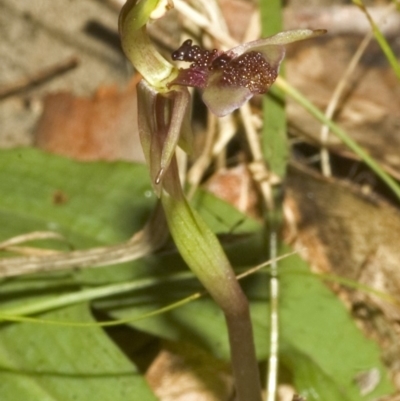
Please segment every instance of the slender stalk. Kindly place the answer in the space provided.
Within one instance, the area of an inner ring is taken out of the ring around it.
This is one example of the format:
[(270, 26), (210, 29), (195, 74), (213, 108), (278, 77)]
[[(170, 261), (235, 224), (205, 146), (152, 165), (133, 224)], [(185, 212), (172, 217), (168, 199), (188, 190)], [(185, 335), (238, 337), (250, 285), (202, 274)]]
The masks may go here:
[(243, 304), (241, 314), (232, 315), (225, 313), (225, 316), (228, 329), (231, 353), (232, 367), (235, 380), (237, 399), (243, 401), (261, 401), (261, 386), (255, 352), (254, 344), (252, 340), (253, 336), (248, 303), (244, 295), (242, 296), (247, 305)]
[(161, 198), (170, 231), (176, 245), (182, 257), (223, 311), (227, 324), (230, 344), (233, 374), (235, 379), (236, 394), (239, 401), (261, 401), (261, 386), (255, 351), (249, 305), (247, 299), (240, 286), (221, 246), (216, 237), (197, 213), (190, 206), (184, 197), (179, 184), (176, 161), (174, 157), (164, 177), (164, 189)]
[[(382, 33), (378, 26), (373, 19), (365, 6), (362, 0), (353, 0), (353, 3), (357, 6), (363, 11), (369, 22), (376, 40), (380, 46), (390, 65), (399, 80), (400, 80), (400, 64), (396, 56), (385, 37)], [(395, 9), (394, 4), (391, 4), (388, 8), (392, 13)]]
[[(290, 150), (287, 135), (285, 102), (283, 92), (275, 89), (275, 95), (278, 91), (278, 96), (263, 96), (263, 117), (264, 123), (262, 137), (263, 158), (270, 170), (270, 175), (277, 177), (278, 183), (270, 183), (271, 198), (266, 201), (266, 238), (268, 246), (268, 257), (273, 260), (277, 256), (278, 252), (280, 239), (278, 235), (283, 222), (282, 211), (281, 186), (285, 179), (288, 158)], [(269, 355), (266, 382), (266, 401), (275, 401), (277, 397), (279, 354), (279, 293), (278, 262), (273, 262), (271, 268), (269, 285), (270, 295), (270, 320)], [(263, 37), (271, 35), (282, 30), (282, 0), (271, 0), (260, 5)], [(280, 67), (280, 75), (284, 75), (284, 67), (283, 62)]]
[(268, 364), (267, 386), (266, 401), (275, 401), (277, 392), (279, 355), (279, 290), (278, 267), (277, 261), (275, 260), (277, 252), (278, 244), (277, 234), (275, 230), (271, 230), (269, 236), (270, 258), (275, 261), (271, 263), (270, 292), (270, 344)]

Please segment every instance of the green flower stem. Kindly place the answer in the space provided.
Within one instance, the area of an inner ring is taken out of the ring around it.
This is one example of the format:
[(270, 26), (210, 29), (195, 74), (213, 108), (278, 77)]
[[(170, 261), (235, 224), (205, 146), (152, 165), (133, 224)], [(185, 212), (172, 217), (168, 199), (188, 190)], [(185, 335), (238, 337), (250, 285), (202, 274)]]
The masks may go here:
[[(223, 311), (227, 322), (231, 349), (232, 363), (236, 386), (240, 401), (261, 401), (261, 389), (253, 339), (251, 322), (248, 302), (238, 283), (230, 264), (217, 238), (197, 213), (189, 205), (183, 193), (179, 177), (175, 154), (171, 159), (169, 166), (165, 169), (160, 169), (163, 151), (170, 130), (177, 131), (176, 125), (173, 120), (178, 119), (183, 122), (182, 115), (186, 110), (181, 101), (176, 101), (176, 91), (168, 94), (158, 94), (156, 90), (143, 81), (138, 88), (139, 112), (139, 132), (146, 159), (149, 165), (156, 193), (160, 195), (170, 232), (182, 257)], [(162, 180), (156, 181), (159, 176), (162, 171)]]
[(236, 278), (232, 268), (218, 240), (196, 211), (191, 208), (184, 196), (180, 185), (176, 160), (174, 157), (164, 178), (161, 198), (170, 232), (182, 257), (210, 294), (223, 311), (227, 323), (231, 350), (232, 364), (238, 400), (243, 401), (261, 401), (261, 388), (255, 352), (249, 306), (248, 302)]
[(145, 31), (145, 26), (152, 12), (158, 5), (158, 0), (128, 0), (120, 13), (119, 26), (123, 50), (134, 66), (145, 79), (138, 85), (138, 118), (139, 132), (145, 157), (150, 169), (153, 186), (162, 203), (171, 234), (182, 257), (223, 311), (227, 323), (231, 350), (232, 363), (238, 401), (261, 401), (261, 387), (254, 345), (249, 305), (224, 252), (216, 237), (197, 213), (189, 205), (182, 191), (175, 155), (175, 148), (179, 140), (180, 145), (190, 145), (190, 138), (187, 121), (189, 98), (187, 90), (170, 91), (167, 83), (176, 77), (177, 70), (154, 49)]

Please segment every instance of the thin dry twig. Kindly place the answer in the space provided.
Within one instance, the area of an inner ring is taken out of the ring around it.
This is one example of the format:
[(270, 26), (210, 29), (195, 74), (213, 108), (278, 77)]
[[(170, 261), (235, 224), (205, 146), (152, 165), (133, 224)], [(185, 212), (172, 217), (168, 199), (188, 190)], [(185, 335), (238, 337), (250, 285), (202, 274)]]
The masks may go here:
[[(346, 87), (350, 80), (350, 78), (373, 36), (373, 32), (369, 32), (364, 38), (347, 67), (343, 75), (334, 90), (328, 105), (326, 109), (325, 114), (328, 119), (332, 119), (338, 105), (342, 97)], [(327, 146), (329, 135), (329, 128), (327, 125), (323, 125), (320, 132), (321, 148), (320, 154), (321, 160), (321, 168), (323, 175), (329, 177), (332, 175), (330, 163), (329, 152)]]
[[(366, 35), (371, 30), (370, 25), (356, 5), (335, 5), (333, 6), (313, 6), (297, 8), (285, 7), (284, 14), (285, 29), (289, 29), (318, 26), (323, 26), (328, 32), (328, 34), (333, 36), (346, 34), (357, 35)], [(378, 26), (384, 35), (394, 37), (398, 36), (400, 32), (400, 14), (396, 12), (387, 13), (387, 5), (368, 7), (368, 10), (374, 20), (379, 21)]]
[(18, 276), (34, 273), (45, 272), (52, 272), (74, 268), (93, 268), (127, 262), (135, 260), (147, 255), (157, 250), (162, 247), (168, 237), (168, 230), (162, 208), (158, 205), (153, 214), (142, 230), (137, 233), (128, 241), (117, 245), (105, 247), (100, 247), (82, 251), (75, 251), (50, 255), (23, 257), (16, 257), (0, 259), (0, 278)]
[(34, 247), (22, 246), (20, 245), (27, 242), (39, 240), (49, 239), (53, 239), (66, 242), (66, 238), (59, 233), (43, 231), (37, 231), (26, 234), (19, 235), (4, 241), (0, 243), (0, 251), (6, 251), (11, 252), (22, 255), (31, 256), (45, 256), (58, 253), (60, 252), (55, 250), (49, 249), (43, 249)]
[(258, 185), (268, 210), (273, 210), (272, 186), (277, 185), (280, 183), (279, 177), (270, 174), (265, 164), (258, 133), (255, 126), (256, 121), (252, 117), (252, 113), (249, 104), (245, 103), (240, 109), (240, 112), (244, 126), (246, 135), (253, 161), (249, 164), (249, 168), (254, 180)]
[[(334, 90), (324, 115), (331, 120), (343, 95), (345, 89), (349, 82), (351, 77), (367, 47), (374, 35), (372, 30), (369, 30), (355, 52), (340, 80)], [(327, 145), (329, 134), (329, 128), (327, 125), (323, 125), (321, 129), (320, 138), (322, 147), (320, 152), (321, 162), (321, 168), (323, 175), (328, 177), (332, 176)], [(392, 3), (382, 11), (381, 9), (380, 19), (383, 20), (390, 15), (394, 8)]]
[(217, 131), (216, 117), (212, 114), (208, 113), (207, 131), (205, 135), (205, 142), (201, 153), (199, 157), (198, 157), (189, 171), (187, 177), (191, 187), (188, 194), (188, 199), (192, 198), (194, 194), (197, 189), (206, 169), (207, 169), (211, 162), (213, 146), (214, 144)]
[(0, 100), (16, 94), (22, 91), (26, 90), (43, 83), (57, 76), (77, 67), (79, 63), (79, 59), (76, 56), (72, 56), (65, 60), (49, 67), (44, 68), (34, 73), (29, 76), (4, 86), (0, 88)]
[(0, 242), (0, 250), (5, 250), (10, 247), (22, 244), (27, 242), (39, 240), (50, 239), (54, 239), (64, 241), (66, 241), (65, 237), (61, 234), (49, 231), (37, 231), (25, 234), (16, 236), (7, 240)]
[(227, 33), (222, 30), (215, 29), (215, 25), (210, 21), (202, 14), (197, 11), (182, 0), (174, 0), (174, 6), (183, 16), (192, 21), (199, 27), (203, 29), (210, 35), (219, 41), (224, 45), (228, 47), (234, 47), (238, 43)]

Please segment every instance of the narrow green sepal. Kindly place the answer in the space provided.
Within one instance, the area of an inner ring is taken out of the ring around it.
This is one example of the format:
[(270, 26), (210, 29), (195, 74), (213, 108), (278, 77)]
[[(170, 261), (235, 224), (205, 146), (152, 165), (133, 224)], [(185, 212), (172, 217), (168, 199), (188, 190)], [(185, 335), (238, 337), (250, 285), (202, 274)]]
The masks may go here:
[(190, 126), (189, 113), (190, 96), (188, 90), (184, 88), (164, 94), (158, 92), (157, 89), (148, 84), (146, 81), (142, 80), (138, 85), (137, 89), (138, 101), (138, 118), (139, 134), (146, 161), (149, 166), (152, 184), (157, 195), (160, 196), (163, 178), (168, 169), (178, 144), (182, 145), (185, 151), (190, 151), (192, 147), (192, 134)]

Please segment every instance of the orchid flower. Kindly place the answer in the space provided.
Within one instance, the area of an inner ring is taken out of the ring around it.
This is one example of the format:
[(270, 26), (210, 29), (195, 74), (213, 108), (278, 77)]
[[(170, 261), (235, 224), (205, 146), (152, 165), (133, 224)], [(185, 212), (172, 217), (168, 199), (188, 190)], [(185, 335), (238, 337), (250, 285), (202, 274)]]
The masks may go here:
[(170, 7), (171, 0), (164, 2), (160, 0), (127, 0), (120, 13), (119, 28), (123, 50), (143, 78), (138, 87), (138, 121), (140, 138), (155, 192), (160, 198), (171, 235), (181, 256), (223, 311), (227, 323), (237, 398), (240, 401), (261, 401), (261, 389), (253, 339), (249, 307), (248, 302), (236, 278), (233, 270), (216, 236), (187, 201), (183, 192), (179, 177), (175, 151), (177, 144), (187, 151), (191, 149), (190, 110), (190, 95), (187, 86), (201, 88), (204, 102), (218, 116), (226, 115), (239, 107), (255, 94), (265, 93), (275, 80), (285, 51), (284, 44), (314, 36), (322, 31), (303, 30), (284, 32), (268, 38), (238, 46), (226, 52), (215, 50), (208, 51), (192, 45), (190, 40), (185, 41), (181, 47), (172, 53), (172, 59), (190, 62), (188, 69), (177, 69), (156, 51), (146, 33), (146, 24), (150, 17), (159, 14), (157, 7)]
[[(189, 121), (190, 115), (188, 86), (196, 87), (202, 90), (202, 99), (213, 113), (220, 117), (230, 113), (239, 107), (254, 95), (266, 93), (277, 77), (280, 64), (285, 54), (285, 46), (293, 42), (321, 35), (326, 30), (316, 30), (304, 29), (282, 32), (270, 37), (242, 44), (227, 51), (213, 50), (206, 50), (192, 44), (191, 40), (186, 40), (171, 56), (172, 60), (192, 62), (188, 69), (178, 69), (162, 57), (153, 46), (146, 32), (146, 24), (158, 7), (170, 8), (170, 1), (165, 4), (162, 0), (127, 0), (120, 13), (119, 28), (123, 50), (132, 63), (147, 83), (147, 91), (151, 88), (161, 96), (170, 98), (171, 122), (160, 144), (162, 148), (159, 156), (155, 157), (154, 144), (155, 139), (147, 135), (141, 135), (141, 140), (147, 162), (149, 166), (154, 190), (160, 196), (163, 177), (169, 166), (178, 143), (188, 153), (191, 149), (191, 134)], [(156, 110), (156, 106), (148, 104), (147, 110)], [(139, 92), (145, 90), (143, 85), (139, 85)]]
[(192, 41), (188, 38), (171, 56), (173, 60), (191, 62), (190, 68), (180, 69), (176, 78), (169, 82), (168, 86), (179, 85), (196, 87), (202, 89), (202, 99), (211, 111), (219, 117), (229, 114), (250, 99), (253, 95), (266, 93), (277, 78), (280, 64), (284, 57), (286, 44), (321, 34), (322, 30), (310, 30), (306, 29), (282, 32), (268, 38), (258, 40), (243, 44), (224, 52), (216, 50), (205, 50), (196, 45), (192, 45)]
[[(247, 101), (254, 95), (266, 93), (277, 78), (280, 64), (285, 54), (285, 45), (296, 41), (305, 39), (322, 34), (324, 30), (314, 30), (304, 29), (282, 32), (268, 38), (258, 40), (243, 44), (224, 52), (215, 49), (211, 50), (202, 49), (189, 39), (183, 42), (181, 46), (171, 54), (172, 60), (191, 62), (188, 68), (177, 70), (169, 66), (169, 77), (160, 81), (155, 85), (153, 74), (149, 74), (145, 63), (139, 65), (139, 71), (146, 77), (145, 73), (150, 76), (144, 80), (150, 85), (139, 85), (140, 92), (152, 89), (162, 97), (168, 97), (173, 104), (171, 114), (171, 123), (159, 146), (163, 147), (158, 156), (149, 143), (157, 139), (152, 139), (152, 135), (141, 135), (141, 139), (149, 165), (153, 184), (156, 194), (160, 195), (161, 188), (160, 184), (173, 156), (177, 143), (186, 151), (190, 152), (192, 139), (189, 120), (189, 94), (186, 87), (190, 86), (202, 89), (202, 97), (204, 102), (213, 113), (220, 117), (230, 113)], [(162, 113), (161, 108), (148, 104), (146, 110), (154, 109), (155, 113)], [(166, 73), (162, 74), (157, 70), (154, 75), (165, 78)], [(157, 60), (154, 55), (152, 53), (152, 59)], [(140, 111), (139, 118), (143, 115)], [(161, 142), (158, 136), (157, 141)]]

